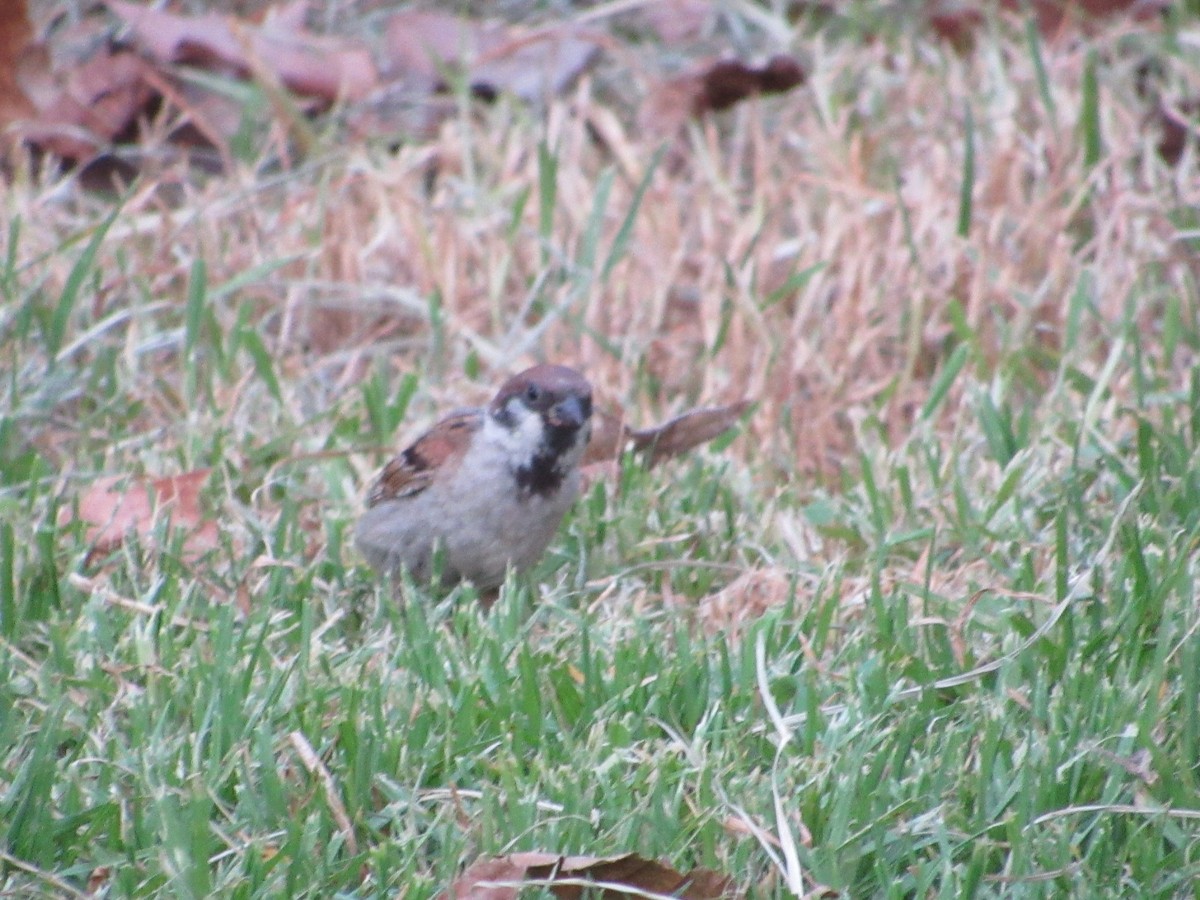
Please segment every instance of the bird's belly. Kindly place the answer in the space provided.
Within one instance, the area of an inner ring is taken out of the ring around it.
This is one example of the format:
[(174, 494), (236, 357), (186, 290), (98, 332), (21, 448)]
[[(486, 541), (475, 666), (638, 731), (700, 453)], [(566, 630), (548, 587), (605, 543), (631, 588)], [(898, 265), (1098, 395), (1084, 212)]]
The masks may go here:
[(481, 586), (493, 586), (501, 583), (510, 564), (519, 571), (527, 569), (536, 563), (553, 537), (571, 499), (564, 493), (550, 497), (519, 497), (514, 495), (479, 504), (452, 529), (447, 529), (442, 536), (447, 566), (460, 577), (472, 580)]
[(464, 481), (429, 489), (419, 494), (380, 504), (366, 511), (358, 523), (356, 537), (359, 548), (373, 568), (395, 575), (404, 567), (420, 582), (431, 577), (434, 546), (442, 547), (443, 580), (450, 582), (466, 578), (485, 588), (500, 585), (510, 564), (520, 572), (538, 562), (579, 489), (573, 478), (560, 491), (548, 496), (522, 495), (514, 489), (488, 492)]

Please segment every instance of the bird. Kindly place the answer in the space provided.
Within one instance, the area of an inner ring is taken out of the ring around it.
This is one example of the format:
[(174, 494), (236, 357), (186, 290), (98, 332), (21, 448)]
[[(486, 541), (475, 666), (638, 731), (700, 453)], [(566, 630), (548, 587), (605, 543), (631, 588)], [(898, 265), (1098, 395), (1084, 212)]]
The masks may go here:
[(385, 465), (369, 487), (355, 533), (358, 548), (374, 571), (394, 579), (405, 569), (416, 582), (431, 581), (435, 554), (440, 547), (442, 583), (471, 582), (482, 591), (494, 590), (504, 582), (509, 569), (524, 573), (540, 559), (581, 489), (581, 461), (591, 433), (592, 388), (582, 373), (563, 365), (541, 364), (506, 379), (487, 407), (458, 410), (443, 418)]

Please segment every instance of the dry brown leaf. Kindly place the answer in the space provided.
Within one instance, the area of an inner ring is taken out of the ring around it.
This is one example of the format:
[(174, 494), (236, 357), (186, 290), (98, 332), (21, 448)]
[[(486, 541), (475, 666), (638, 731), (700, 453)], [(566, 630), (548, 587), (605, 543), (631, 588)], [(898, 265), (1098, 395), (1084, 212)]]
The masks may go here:
[(76, 163), (92, 159), (132, 125), (147, 108), (154, 94), (145, 83), (146, 65), (131, 53), (115, 51), (105, 46), (91, 48), (86, 56), (55, 68), (49, 47), (33, 41), (24, 3), (8, 3), (0, 14), (0, 58), (9, 64), (0, 68), (0, 129), (8, 129), (9, 137)]
[(39, 109), (36, 117), (20, 128), (19, 134), (27, 141), (42, 150), (72, 161), (82, 161), (92, 158), (133, 125), (140, 113), (147, 109), (154, 95), (146, 80), (146, 64), (132, 53), (113, 52), (106, 49), (74, 69), (60, 74), (56, 91), (46, 96), (47, 105)]
[(783, 55), (773, 56), (763, 67), (749, 66), (737, 60), (719, 61), (703, 71), (701, 81), (703, 90), (693, 103), (693, 115), (701, 115), (711, 111), (722, 111), (754, 94), (768, 94), (785, 92), (803, 83), (808, 76), (802, 65), (794, 58)]
[(87, 883), (85, 893), (88, 897), (97, 895), (108, 886), (112, 876), (112, 872), (110, 866), (99, 866), (90, 873)]
[[(1156, 15), (1167, 6), (1164, 0), (1033, 0), (1032, 7), (1042, 33), (1049, 38), (1053, 38), (1063, 31), (1066, 26), (1073, 25), (1086, 31), (1104, 18), (1127, 14), (1138, 20), (1143, 20)], [(1003, 0), (1003, 7), (1023, 15), (1029, 4), (1024, 0)]]
[(648, 452), (648, 466), (652, 467), (666, 459), (676, 457), (719, 436), (733, 427), (752, 403), (748, 399), (727, 405), (694, 409), (653, 428), (628, 431), (628, 437), (636, 450)]
[[(1125, 14), (1136, 20), (1144, 20), (1155, 16), (1166, 7), (1166, 0), (1031, 0), (1002, 0), (1000, 7), (1023, 17), (1031, 11), (1042, 34), (1051, 40), (1069, 30), (1091, 31), (1103, 19)], [(974, 0), (926, 0), (923, 10), (925, 21), (934, 32), (962, 53), (973, 48), (975, 34), (986, 21), (991, 5)]]
[(611, 465), (627, 447), (646, 454), (648, 467), (652, 467), (663, 461), (680, 455), (719, 436), (733, 427), (752, 403), (748, 399), (731, 404), (690, 410), (658, 426), (644, 429), (631, 429), (621, 418), (600, 410), (595, 412), (591, 438), (584, 454), (583, 465), (598, 477), (614, 474), (617, 470)]
[(630, 891), (639, 891), (694, 900), (711, 900), (736, 896), (730, 879), (710, 870), (698, 868), (684, 874), (662, 863), (633, 854), (604, 858), (578, 856), (568, 857), (548, 853), (528, 852), (478, 860), (465, 871), (439, 900), (516, 900), (522, 887), (544, 886), (556, 897), (577, 900), (587, 888), (593, 896), (612, 898), (631, 897)]
[(707, 63), (686, 73), (666, 80), (651, 89), (640, 115), (642, 126), (660, 134), (674, 133), (687, 119), (701, 117), (710, 113), (722, 111), (751, 96), (785, 92), (804, 83), (808, 75), (799, 61), (787, 55), (776, 55), (761, 67), (750, 66), (739, 60), (720, 60)]
[[(132, 532), (146, 537), (152, 534), (159, 516), (166, 516), (173, 527), (187, 531), (183, 546), (187, 556), (198, 556), (218, 545), (217, 523), (204, 515), (199, 498), (211, 470), (200, 469), (178, 475), (144, 481), (135, 480), (127, 476), (114, 476), (97, 480), (79, 497), (77, 518), (88, 524), (87, 539), (92, 546), (89, 556), (103, 555), (114, 549)], [(64, 509), (63, 522), (70, 520), (70, 511)]]
[(964, 53), (973, 48), (975, 32), (987, 21), (983, 11), (974, 4), (955, 0), (932, 0), (926, 4), (925, 12), (927, 24), (936, 35), (953, 46), (957, 50)]
[(490, 21), (472, 20), (446, 13), (413, 11), (398, 12), (388, 20), (385, 43), (390, 65), (384, 67), (391, 78), (420, 79), (442, 87), (446, 70), (463, 72), (474, 91), (490, 96), (504, 91), (530, 102), (562, 92), (593, 62), (601, 49), (602, 37), (567, 26), (526, 31)]
[(6, 71), (2, 77), (6, 77), (14, 73), (18, 87), (23, 93), (26, 103), (33, 104), (26, 109), (29, 114), (33, 114), (34, 110), (47, 108), (57, 100), (61, 89), (58, 81), (55, 77), (52, 56), (48, 47), (43, 43), (36, 43), (25, 47), (15, 59), (15, 64), (11, 73)]
[(504, 42), (504, 26), (500, 23), (475, 21), (447, 13), (411, 10), (397, 13), (388, 19), (385, 34), (385, 50), (388, 63), (384, 68), (389, 77), (422, 77), (435, 84), (442, 80), (444, 65), (469, 65), (486, 49)]
[(290, 4), (278, 15), (266, 18), (260, 25), (217, 14), (190, 17), (161, 11), (124, 0), (108, 0), (108, 8), (131, 26), (139, 44), (161, 64), (189, 64), (246, 77), (260, 66), (273, 73), (285, 87), (303, 96), (314, 97), (331, 103), (339, 99), (358, 100), (370, 93), (378, 84), (378, 76), (370, 52), (364, 45), (346, 39), (316, 35), (303, 28), (304, 4)]
[(25, 0), (9, 0), (0, 10), (0, 59), (6, 62), (0, 66), (0, 131), (11, 123), (29, 116), (34, 112), (34, 106), (21, 86), (21, 61), (34, 47), (33, 31), (27, 15)]
[(1193, 143), (1200, 142), (1200, 98), (1189, 98), (1177, 104), (1162, 101), (1157, 112), (1157, 116), (1160, 135), (1156, 148), (1161, 158), (1172, 166), (1178, 165), (1190, 138)]
[(779, 608), (796, 595), (797, 586), (794, 577), (782, 567), (769, 567), (762, 569), (751, 569), (744, 572), (720, 590), (703, 598), (697, 606), (697, 616), (703, 626), (710, 634), (723, 631), (735, 638), (745, 625), (761, 617), (769, 610)]

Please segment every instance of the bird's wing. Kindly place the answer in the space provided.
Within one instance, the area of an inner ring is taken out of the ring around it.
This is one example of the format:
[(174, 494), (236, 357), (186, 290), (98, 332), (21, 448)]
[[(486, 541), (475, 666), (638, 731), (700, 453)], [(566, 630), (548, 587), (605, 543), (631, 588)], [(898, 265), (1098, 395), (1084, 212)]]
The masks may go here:
[(483, 425), (483, 412), (477, 408), (453, 413), (440, 421), (384, 466), (367, 495), (366, 504), (369, 509), (383, 502), (396, 500), (416, 495), (427, 488), (436, 478), (441, 477), (457, 466), (465, 454), (473, 436)]

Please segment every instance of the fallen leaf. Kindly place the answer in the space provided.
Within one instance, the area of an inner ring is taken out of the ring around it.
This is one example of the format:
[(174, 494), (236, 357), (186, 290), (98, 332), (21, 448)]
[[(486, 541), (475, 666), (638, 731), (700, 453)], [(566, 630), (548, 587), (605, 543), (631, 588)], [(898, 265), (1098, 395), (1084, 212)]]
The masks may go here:
[[(67, 47), (52, 54), (47, 44), (33, 42), (23, 3), (9, 3), (0, 14), (0, 57), (9, 64), (0, 68), (0, 126), (12, 139), (71, 162), (86, 162), (104, 151), (116, 138), (131, 129), (139, 116), (147, 110), (154, 94), (145, 82), (146, 65), (132, 54), (89, 40), (82, 26), (60, 37)], [(86, 40), (86, 49), (82, 56), (78, 51)]]
[(29, 21), (25, 2), (9, 0), (0, 10), (0, 59), (6, 62), (0, 68), (0, 130), (5, 129), (10, 123), (30, 116), (34, 111), (34, 106), (21, 85), (21, 61), (34, 47), (33, 31)]
[(798, 604), (803, 600), (798, 595), (796, 582), (793, 575), (781, 567), (769, 567), (762, 569), (749, 569), (715, 593), (702, 598), (696, 608), (698, 619), (710, 634), (724, 632), (732, 638), (738, 636), (747, 624), (760, 618), (770, 610), (782, 607), (790, 599)]
[(672, 419), (658, 427), (629, 431), (628, 436), (635, 450), (648, 452), (648, 466), (652, 467), (664, 460), (678, 456), (719, 436), (733, 427), (750, 405), (750, 400), (744, 400), (728, 405), (694, 409)]
[(518, 36), (482, 55), (470, 73), (472, 89), (508, 93), (528, 102), (534, 102), (565, 92), (575, 80), (598, 56), (601, 47), (597, 41), (567, 29), (526, 36)]
[(42, 150), (72, 161), (80, 162), (91, 158), (132, 127), (140, 113), (149, 107), (154, 95), (147, 83), (145, 63), (133, 54), (121, 51), (113, 52), (106, 49), (72, 70), (59, 74), (54, 92), (46, 95), (45, 106), (39, 109), (36, 117), (21, 126), (18, 131), (22, 138)]
[(439, 900), (516, 900), (522, 887), (545, 887), (554, 897), (575, 899), (582, 897), (585, 889), (592, 892), (588, 895), (606, 898), (624, 898), (649, 893), (692, 900), (711, 900), (736, 896), (730, 879), (710, 870), (698, 868), (684, 874), (662, 863), (631, 854), (607, 858), (562, 856), (548, 853), (528, 852), (478, 860), (465, 870)]
[(798, 61), (788, 56), (778, 55), (771, 58), (764, 67), (751, 67), (737, 60), (719, 61), (704, 71), (701, 78), (702, 92), (693, 102), (693, 115), (701, 115), (710, 111), (721, 111), (750, 96), (785, 92), (803, 83), (807, 73)]
[(58, 80), (54, 76), (53, 61), (49, 50), (44, 43), (34, 43), (25, 47), (17, 54), (11, 57), (15, 61), (11, 70), (2, 70), (1, 78), (9, 78), (15, 75), (17, 87), (23, 94), (22, 102), (28, 114), (32, 114), (37, 109), (43, 109), (51, 105), (57, 98), (60, 92)]
[(688, 118), (696, 118), (724, 110), (749, 97), (761, 94), (783, 93), (805, 82), (807, 73), (799, 61), (790, 56), (776, 55), (761, 67), (750, 66), (739, 60), (718, 60), (661, 82), (650, 91), (640, 114), (642, 126), (659, 134), (674, 133)]
[(474, 91), (488, 97), (503, 92), (531, 102), (562, 92), (597, 58), (604, 40), (598, 35), (567, 26), (525, 30), (492, 21), (474, 20), (446, 13), (413, 11), (401, 11), (388, 19), (384, 46), (389, 62), (384, 71), (391, 78), (423, 79), (442, 89), (447, 71), (462, 73)]
[(611, 464), (628, 448), (647, 454), (647, 466), (652, 467), (666, 459), (678, 456), (719, 436), (733, 427), (752, 402), (748, 399), (728, 405), (698, 408), (686, 412), (658, 426), (644, 429), (632, 429), (621, 419), (599, 409), (594, 415), (592, 434), (582, 460), (583, 465), (597, 474), (611, 475), (617, 471)]
[[(1033, 0), (1031, 6), (1042, 34), (1052, 39), (1065, 31), (1067, 25), (1072, 25), (1085, 31), (1095, 26), (1101, 19), (1126, 14), (1137, 20), (1144, 20), (1157, 15), (1167, 5), (1166, 0)], [(1022, 14), (1030, 7), (1028, 0), (1003, 0), (1003, 7)]]
[(936, 35), (953, 46), (959, 53), (965, 53), (973, 48), (975, 33), (986, 20), (984, 13), (977, 5), (959, 0), (933, 0), (926, 4), (925, 12), (927, 24)]
[(409, 10), (394, 14), (387, 20), (384, 47), (388, 63), (383, 69), (389, 77), (420, 76), (435, 84), (441, 82), (445, 65), (469, 65), (486, 49), (504, 42), (504, 26), (495, 22), (474, 21), (448, 13)]
[[(1023, 17), (1032, 13), (1040, 32), (1050, 40), (1075, 29), (1090, 33), (1103, 19), (1125, 14), (1136, 20), (1145, 20), (1156, 16), (1168, 6), (1167, 0), (1002, 0), (1000, 8)], [(975, 32), (987, 21), (989, 9), (995, 4), (987, 4), (974, 0), (926, 0), (922, 11), (926, 22), (933, 32), (963, 53), (973, 48)]]
[(1158, 121), (1160, 135), (1156, 148), (1161, 158), (1172, 166), (1178, 165), (1189, 139), (1194, 143), (1200, 142), (1200, 98), (1191, 98), (1175, 104), (1161, 101), (1158, 111)]
[(94, 896), (99, 894), (107, 887), (111, 880), (112, 872), (110, 866), (99, 866), (93, 869), (88, 878), (85, 894), (88, 896)]
[[(201, 507), (200, 495), (212, 470), (200, 469), (178, 475), (145, 481), (135, 480), (126, 475), (98, 479), (79, 497), (77, 517), (88, 525), (87, 540), (93, 545), (88, 558), (111, 553), (131, 532), (143, 537), (151, 536), (160, 516), (165, 516), (174, 529), (188, 531), (182, 548), (187, 555), (197, 557), (218, 545), (218, 531), (216, 522), (206, 517)], [(70, 522), (71, 512), (64, 508), (59, 524)]]
[(109, 9), (129, 24), (140, 46), (161, 64), (189, 64), (246, 77), (261, 67), (272, 73), (286, 87), (300, 95), (319, 98), (330, 103), (340, 99), (359, 100), (368, 94), (378, 85), (378, 76), (371, 54), (365, 46), (347, 39), (317, 35), (303, 28), (304, 5), (290, 4), (281, 14), (266, 18), (261, 25), (218, 14), (184, 16), (121, 0), (107, 0)]

